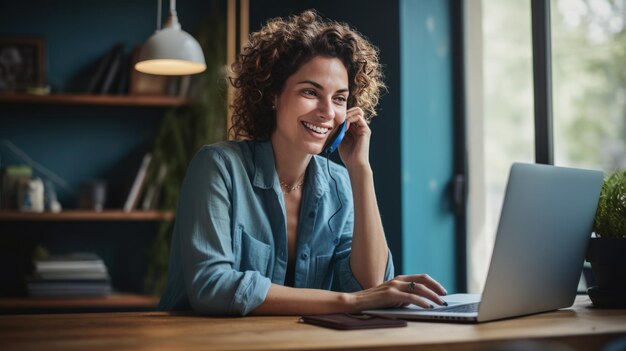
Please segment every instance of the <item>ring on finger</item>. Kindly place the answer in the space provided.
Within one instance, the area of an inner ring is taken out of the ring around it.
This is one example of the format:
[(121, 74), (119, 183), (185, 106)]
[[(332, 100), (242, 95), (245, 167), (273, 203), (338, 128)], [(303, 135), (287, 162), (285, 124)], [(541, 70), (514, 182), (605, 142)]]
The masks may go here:
[(416, 289), (417, 284), (413, 281), (409, 283), (408, 290), (410, 292), (414, 292)]

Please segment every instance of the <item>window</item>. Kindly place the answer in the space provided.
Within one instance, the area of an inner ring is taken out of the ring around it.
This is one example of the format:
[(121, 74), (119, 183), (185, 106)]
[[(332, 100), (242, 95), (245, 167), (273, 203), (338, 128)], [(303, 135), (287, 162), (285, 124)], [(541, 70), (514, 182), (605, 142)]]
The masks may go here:
[(551, 0), (551, 7), (553, 91), (553, 112), (555, 164), (586, 168), (603, 169), (606, 173), (626, 166), (626, 0)]
[(466, 12), (470, 16), (467, 20), (471, 37), (466, 39), (470, 63), (467, 71), (471, 72), (477, 68), (482, 71), (482, 75), (475, 77), (468, 76), (467, 92), (476, 96), (468, 98), (468, 134), (470, 193), (468, 223), (468, 290), (473, 293), (482, 291), (491, 255), (509, 169), (512, 162), (534, 162), (534, 139), (532, 51), (530, 1), (508, 0), (483, 0), (481, 10), (476, 2), (467, 2)]
[[(509, 167), (512, 162), (534, 162), (534, 125), (531, 8), (530, 0), (484, 0), (465, 2), (467, 98), (468, 138), (470, 185), (468, 211), (468, 291), (482, 292), (498, 222)], [(626, 167), (626, 49), (626, 0), (551, 0), (552, 81), (554, 157), (556, 165), (600, 169), (606, 172)]]

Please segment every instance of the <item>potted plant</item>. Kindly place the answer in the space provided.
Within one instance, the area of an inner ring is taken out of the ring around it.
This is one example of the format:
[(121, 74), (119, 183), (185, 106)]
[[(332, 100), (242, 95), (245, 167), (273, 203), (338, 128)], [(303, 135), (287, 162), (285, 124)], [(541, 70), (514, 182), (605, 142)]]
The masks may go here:
[(602, 308), (626, 308), (626, 169), (613, 173), (604, 180), (601, 191), (594, 223), (594, 230), (596, 237), (590, 239), (586, 260), (590, 262), (596, 285), (589, 288), (588, 292), (594, 306)]

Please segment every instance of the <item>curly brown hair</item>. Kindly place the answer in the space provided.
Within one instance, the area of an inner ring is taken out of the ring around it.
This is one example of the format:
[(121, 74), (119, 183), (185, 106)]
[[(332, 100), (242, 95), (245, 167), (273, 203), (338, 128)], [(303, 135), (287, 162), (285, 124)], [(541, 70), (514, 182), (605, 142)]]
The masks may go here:
[(232, 65), (232, 76), (229, 80), (236, 90), (232, 106), (233, 110), (231, 133), (236, 139), (268, 140), (276, 126), (275, 114), (272, 108), (273, 99), (280, 94), (287, 79), (305, 63), (316, 56), (326, 56), (340, 59), (347, 69), (349, 85), (348, 107), (357, 106), (362, 107), (367, 122), (377, 115), (375, 108), (378, 103), (381, 91), (385, 88), (381, 66), (378, 57), (378, 49), (363, 36), (346, 24), (322, 19), (314, 10), (307, 10), (300, 14), (287, 17), (270, 19), (259, 31), (252, 34), (249, 41), (242, 50), (238, 61)]

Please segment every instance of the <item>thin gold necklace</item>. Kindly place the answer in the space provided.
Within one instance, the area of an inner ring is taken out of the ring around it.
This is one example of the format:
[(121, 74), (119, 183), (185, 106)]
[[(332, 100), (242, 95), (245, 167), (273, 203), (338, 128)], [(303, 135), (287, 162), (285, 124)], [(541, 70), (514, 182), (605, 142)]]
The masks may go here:
[(299, 189), (303, 186), (304, 182), (304, 174), (301, 179), (298, 183), (294, 185), (290, 185), (285, 182), (284, 181), (279, 179), (279, 182), (281, 186), (284, 190), (282, 191), (287, 194), (288, 194), (293, 191)]

